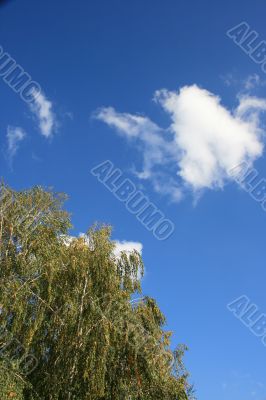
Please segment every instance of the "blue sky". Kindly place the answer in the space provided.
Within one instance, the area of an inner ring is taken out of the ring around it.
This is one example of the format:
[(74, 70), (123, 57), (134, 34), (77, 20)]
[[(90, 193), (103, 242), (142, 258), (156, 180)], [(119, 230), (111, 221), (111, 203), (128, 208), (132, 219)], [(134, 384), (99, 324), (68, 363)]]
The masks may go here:
[[(169, 329), (174, 331), (173, 343), (186, 343), (190, 348), (185, 360), (199, 400), (266, 400), (265, 364), (266, 350), (261, 341), (228, 310), (226, 304), (244, 294), (266, 314), (265, 282), (266, 278), (265, 250), (266, 213), (258, 203), (225, 173), (243, 160), (252, 163), (261, 178), (266, 177), (266, 160), (263, 152), (266, 88), (266, 76), (259, 63), (255, 63), (225, 32), (244, 21), (259, 34), (260, 40), (266, 40), (265, 4), (258, 0), (251, 1), (142, 0), (53, 1), (37, 2), (33, 0), (21, 1), (11, 0), (0, 7), (0, 46), (42, 87), (42, 95), (29, 106), (0, 78), (1, 175), (12, 186), (18, 189), (40, 184), (70, 194), (66, 207), (72, 214), (74, 228), (72, 234), (83, 232), (96, 220), (114, 225), (113, 240), (141, 243), (146, 272), (143, 281), (144, 293), (155, 297), (166, 315)], [(147, 196), (175, 226), (174, 232), (168, 240), (158, 241), (89, 170), (108, 159)]]

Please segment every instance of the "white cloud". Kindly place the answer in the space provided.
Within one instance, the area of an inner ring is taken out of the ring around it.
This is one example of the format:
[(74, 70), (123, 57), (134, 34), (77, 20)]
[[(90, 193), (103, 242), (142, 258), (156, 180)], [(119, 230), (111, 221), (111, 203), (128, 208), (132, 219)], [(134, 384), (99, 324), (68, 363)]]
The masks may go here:
[(239, 98), (239, 104), (237, 108), (236, 107), (235, 115), (240, 118), (255, 124), (254, 128), (259, 127), (260, 120), (260, 115), (261, 111), (265, 111), (266, 109), (266, 103), (265, 99), (258, 98), (253, 96), (243, 95), (242, 94)]
[(239, 105), (236, 110), (231, 112), (222, 105), (219, 97), (195, 85), (182, 88), (179, 92), (171, 92), (163, 90), (156, 93), (156, 99), (170, 115), (172, 122), (171, 129), (174, 135), (174, 140), (179, 148), (179, 154), (177, 158), (179, 169), (178, 175), (195, 191), (207, 188), (222, 188), (228, 176), (228, 170), (244, 161), (252, 162), (261, 155), (263, 150), (262, 133), (258, 121), (258, 112), (266, 108), (266, 100), (244, 97), (239, 98)]
[(73, 241), (81, 238), (84, 240), (84, 244), (88, 246), (91, 249), (89, 250), (94, 250), (94, 249), (90, 240), (90, 237), (86, 234), (81, 232), (78, 236), (64, 235), (60, 235), (60, 237), (63, 241), (63, 242), (68, 248), (72, 243)]
[(227, 180), (231, 179), (228, 173), (230, 169), (244, 161), (252, 164), (263, 153), (263, 131), (260, 121), (260, 113), (266, 110), (266, 100), (246, 95), (238, 97), (239, 106), (234, 110), (229, 110), (222, 105), (219, 97), (195, 85), (182, 87), (178, 92), (165, 90), (156, 91), (155, 96), (156, 102), (161, 105), (165, 112), (170, 116), (171, 124), (168, 129), (163, 129), (146, 117), (142, 116), (116, 112), (113, 108), (103, 108), (97, 112), (96, 117), (115, 129), (119, 133), (137, 144), (143, 156), (143, 171), (137, 175), (141, 178), (151, 179), (155, 190), (170, 195), (174, 201), (179, 201), (185, 188), (191, 189), (194, 193), (198, 193), (204, 189), (211, 189), (222, 188)]
[(11, 164), (12, 162), (12, 161), (18, 150), (19, 146), (22, 141), (26, 136), (26, 134), (22, 128), (18, 127), (16, 127), (8, 126), (7, 131), (7, 139), (8, 149), (7, 147), (8, 157)]
[[(114, 240), (115, 247), (113, 251), (113, 255), (115, 258), (116, 263), (117, 261), (121, 255), (122, 252), (124, 252), (128, 255), (130, 255), (135, 249), (141, 256), (142, 254), (143, 246), (140, 242), (128, 241), (123, 240), (125, 241)], [(66, 247), (70, 246), (73, 241), (79, 238), (83, 238), (84, 239), (84, 243), (91, 249), (89, 250), (94, 250), (93, 246), (90, 240), (89, 236), (83, 233), (79, 233), (78, 237), (67, 235), (62, 235), (60, 236), (63, 241)], [(143, 276), (140, 270), (138, 272), (138, 279), (142, 279)]]
[(140, 255), (142, 254), (143, 246), (140, 242), (126, 241), (120, 241), (116, 240), (114, 241), (115, 245), (114, 254), (117, 258), (121, 253), (122, 251), (126, 252), (128, 254), (134, 251), (135, 249)]
[[(119, 257), (122, 251), (126, 252), (128, 254), (134, 251), (135, 249), (141, 256), (142, 254), (143, 246), (140, 242), (128, 241), (123, 240), (125, 241), (114, 240), (113, 243), (115, 244), (114, 253), (115, 257)], [(85, 242), (85, 244), (89, 246), (90, 248), (91, 244), (89, 238), (86, 234), (82, 233), (79, 233), (78, 237), (76, 236), (65, 235), (61, 235), (61, 238), (66, 246), (68, 246), (75, 240), (79, 238), (83, 238)]]
[(63, 235), (60, 235), (60, 237), (62, 240), (65, 246), (69, 247), (73, 241), (74, 240), (78, 238), (70, 235), (61, 234)]
[[(135, 249), (141, 256), (142, 254), (143, 247), (142, 243), (138, 242), (128, 241), (121, 241), (115, 240), (114, 243), (115, 243), (114, 256), (117, 258), (119, 258), (121, 254), (121, 252), (126, 252), (127, 255), (130, 255)], [(138, 278), (140, 281), (143, 277), (143, 276), (140, 270), (138, 272)]]
[(41, 134), (47, 138), (52, 137), (53, 134), (56, 127), (56, 120), (55, 115), (52, 110), (52, 102), (47, 99), (44, 94), (40, 93), (41, 94), (36, 94), (34, 101), (30, 106), (30, 107), (32, 111), (35, 115), (37, 117)]

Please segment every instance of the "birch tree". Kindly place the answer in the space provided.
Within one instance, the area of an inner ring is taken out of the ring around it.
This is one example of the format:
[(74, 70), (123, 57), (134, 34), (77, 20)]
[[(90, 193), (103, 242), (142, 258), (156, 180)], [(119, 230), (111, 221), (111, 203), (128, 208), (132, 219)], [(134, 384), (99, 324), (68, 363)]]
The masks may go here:
[(185, 346), (181, 346), (174, 351), (170, 349), (171, 333), (164, 330), (165, 318), (154, 299), (144, 295), (137, 303), (134, 299), (141, 294), (141, 278), (143, 267), (141, 256), (135, 251), (129, 254), (123, 253), (118, 257), (114, 254), (114, 243), (110, 240), (111, 230), (108, 226), (93, 226), (82, 238), (69, 237), (70, 217), (62, 206), (67, 196), (37, 187), (27, 191), (17, 192), (2, 184), (0, 196), (0, 321), (1, 325), (0, 344), (0, 398), (59, 400), (156, 400), (185, 400), (192, 397), (192, 390), (188, 382), (188, 376), (182, 362)]

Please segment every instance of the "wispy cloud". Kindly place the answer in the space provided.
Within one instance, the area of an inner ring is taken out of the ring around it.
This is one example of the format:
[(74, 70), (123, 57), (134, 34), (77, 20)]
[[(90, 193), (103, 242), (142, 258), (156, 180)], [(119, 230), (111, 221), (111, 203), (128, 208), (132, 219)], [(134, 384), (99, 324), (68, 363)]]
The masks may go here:
[(31, 109), (37, 118), (41, 134), (45, 137), (48, 138), (52, 137), (53, 134), (56, 128), (56, 118), (54, 113), (52, 109), (53, 105), (51, 101), (47, 99), (43, 93), (39, 93), (41, 94), (36, 94), (34, 101), (30, 106)]
[(261, 79), (259, 75), (255, 73), (253, 74), (248, 76), (244, 81), (244, 86), (245, 90), (249, 91), (255, 88), (259, 87), (263, 87), (266, 85), (266, 81)]
[(238, 74), (228, 73), (228, 74), (221, 76), (221, 78), (226, 86), (230, 87), (231, 86), (238, 88), (243, 92), (248, 92), (248, 93), (255, 90), (256, 89), (262, 88), (266, 86), (266, 81), (263, 79), (256, 73), (248, 75), (245, 79), (241, 79), (236, 75)]
[(23, 141), (26, 136), (26, 134), (22, 128), (18, 127), (8, 126), (7, 131), (7, 136), (6, 134), (7, 140), (7, 149), (8, 159), (11, 166), (12, 166), (13, 160), (19, 148), (20, 143)]
[(120, 113), (110, 106), (106, 108), (102, 108), (95, 113), (95, 117), (104, 122), (116, 130), (118, 134), (127, 138), (132, 144), (136, 144), (138, 150), (142, 153), (143, 159), (143, 165), (141, 171), (136, 171), (134, 168), (134, 173), (141, 179), (150, 179), (156, 192), (163, 192), (170, 195), (174, 201), (179, 201), (182, 195), (177, 181), (169, 176), (162, 168), (164, 166), (171, 166), (175, 159), (178, 150), (176, 144), (168, 136), (167, 132), (149, 119), (148, 117), (139, 115), (134, 115), (126, 113)]
[(179, 201), (184, 190), (190, 189), (197, 196), (202, 190), (222, 188), (227, 181), (231, 179), (227, 172), (233, 167), (245, 161), (252, 164), (263, 152), (263, 131), (260, 121), (260, 113), (266, 110), (266, 100), (245, 94), (237, 98), (239, 104), (235, 109), (229, 110), (223, 106), (219, 97), (195, 85), (182, 87), (179, 91), (169, 91), (165, 89), (157, 91), (154, 98), (169, 116), (171, 123), (167, 129), (163, 129), (148, 118), (144, 116), (120, 113), (111, 107), (101, 109), (95, 114), (97, 118), (115, 129), (118, 133), (137, 145), (143, 156), (143, 170), (137, 175), (143, 179), (151, 179), (155, 190), (169, 194), (174, 201)]
[(250, 373), (246, 373), (237, 371), (231, 371), (226, 378), (226, 382), (222, 383), (222, 387), (227, 399), (242, 398), (246, 396), (255, 400), (265, 400), (265, 390), (266, 386), (265, 383), (253, 377)]

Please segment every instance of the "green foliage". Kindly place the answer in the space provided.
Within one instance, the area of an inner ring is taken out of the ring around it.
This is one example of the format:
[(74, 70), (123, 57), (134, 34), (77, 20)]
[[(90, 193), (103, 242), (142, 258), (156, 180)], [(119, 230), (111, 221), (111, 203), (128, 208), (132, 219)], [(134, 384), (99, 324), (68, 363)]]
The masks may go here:
[(110, 239), (111, 228), (103, 226), (91, 228), (84, 237), (69, 240), (68, 231), (71, 226), (69, 216), (61, 207), (66, 197), (38, 187), (22, 192), (15, 192), (2, 184), (0, 202), (0, 322), (1, 326), (0, 343), (1, 352), (0, 375), (0, 398), (58, 400), (156, 400), (187, 400), (190, 396), (191, 389), (187, 381), (187, 374), (182, 363), (185, 346), (173, 352), (169, 348), (171, 334), (163, 330), (165, 319), (154, 300), (146, 296), (137, 302), (131, 301), (141, 290), (139, 277), (143, 272), (142, 260), (138, 252), (124, 253), (118, 258), (114, 255), (114, 245)]
[(23, 393), (27, 386), (28, 388), (28, 383), (23, 380), (18, 369), (14, 365), (8, 364), (0, 360), (0, 390), (1, 400), (9, 400), (13, 398), (17, 400), (24, 400), (24, 395)]

